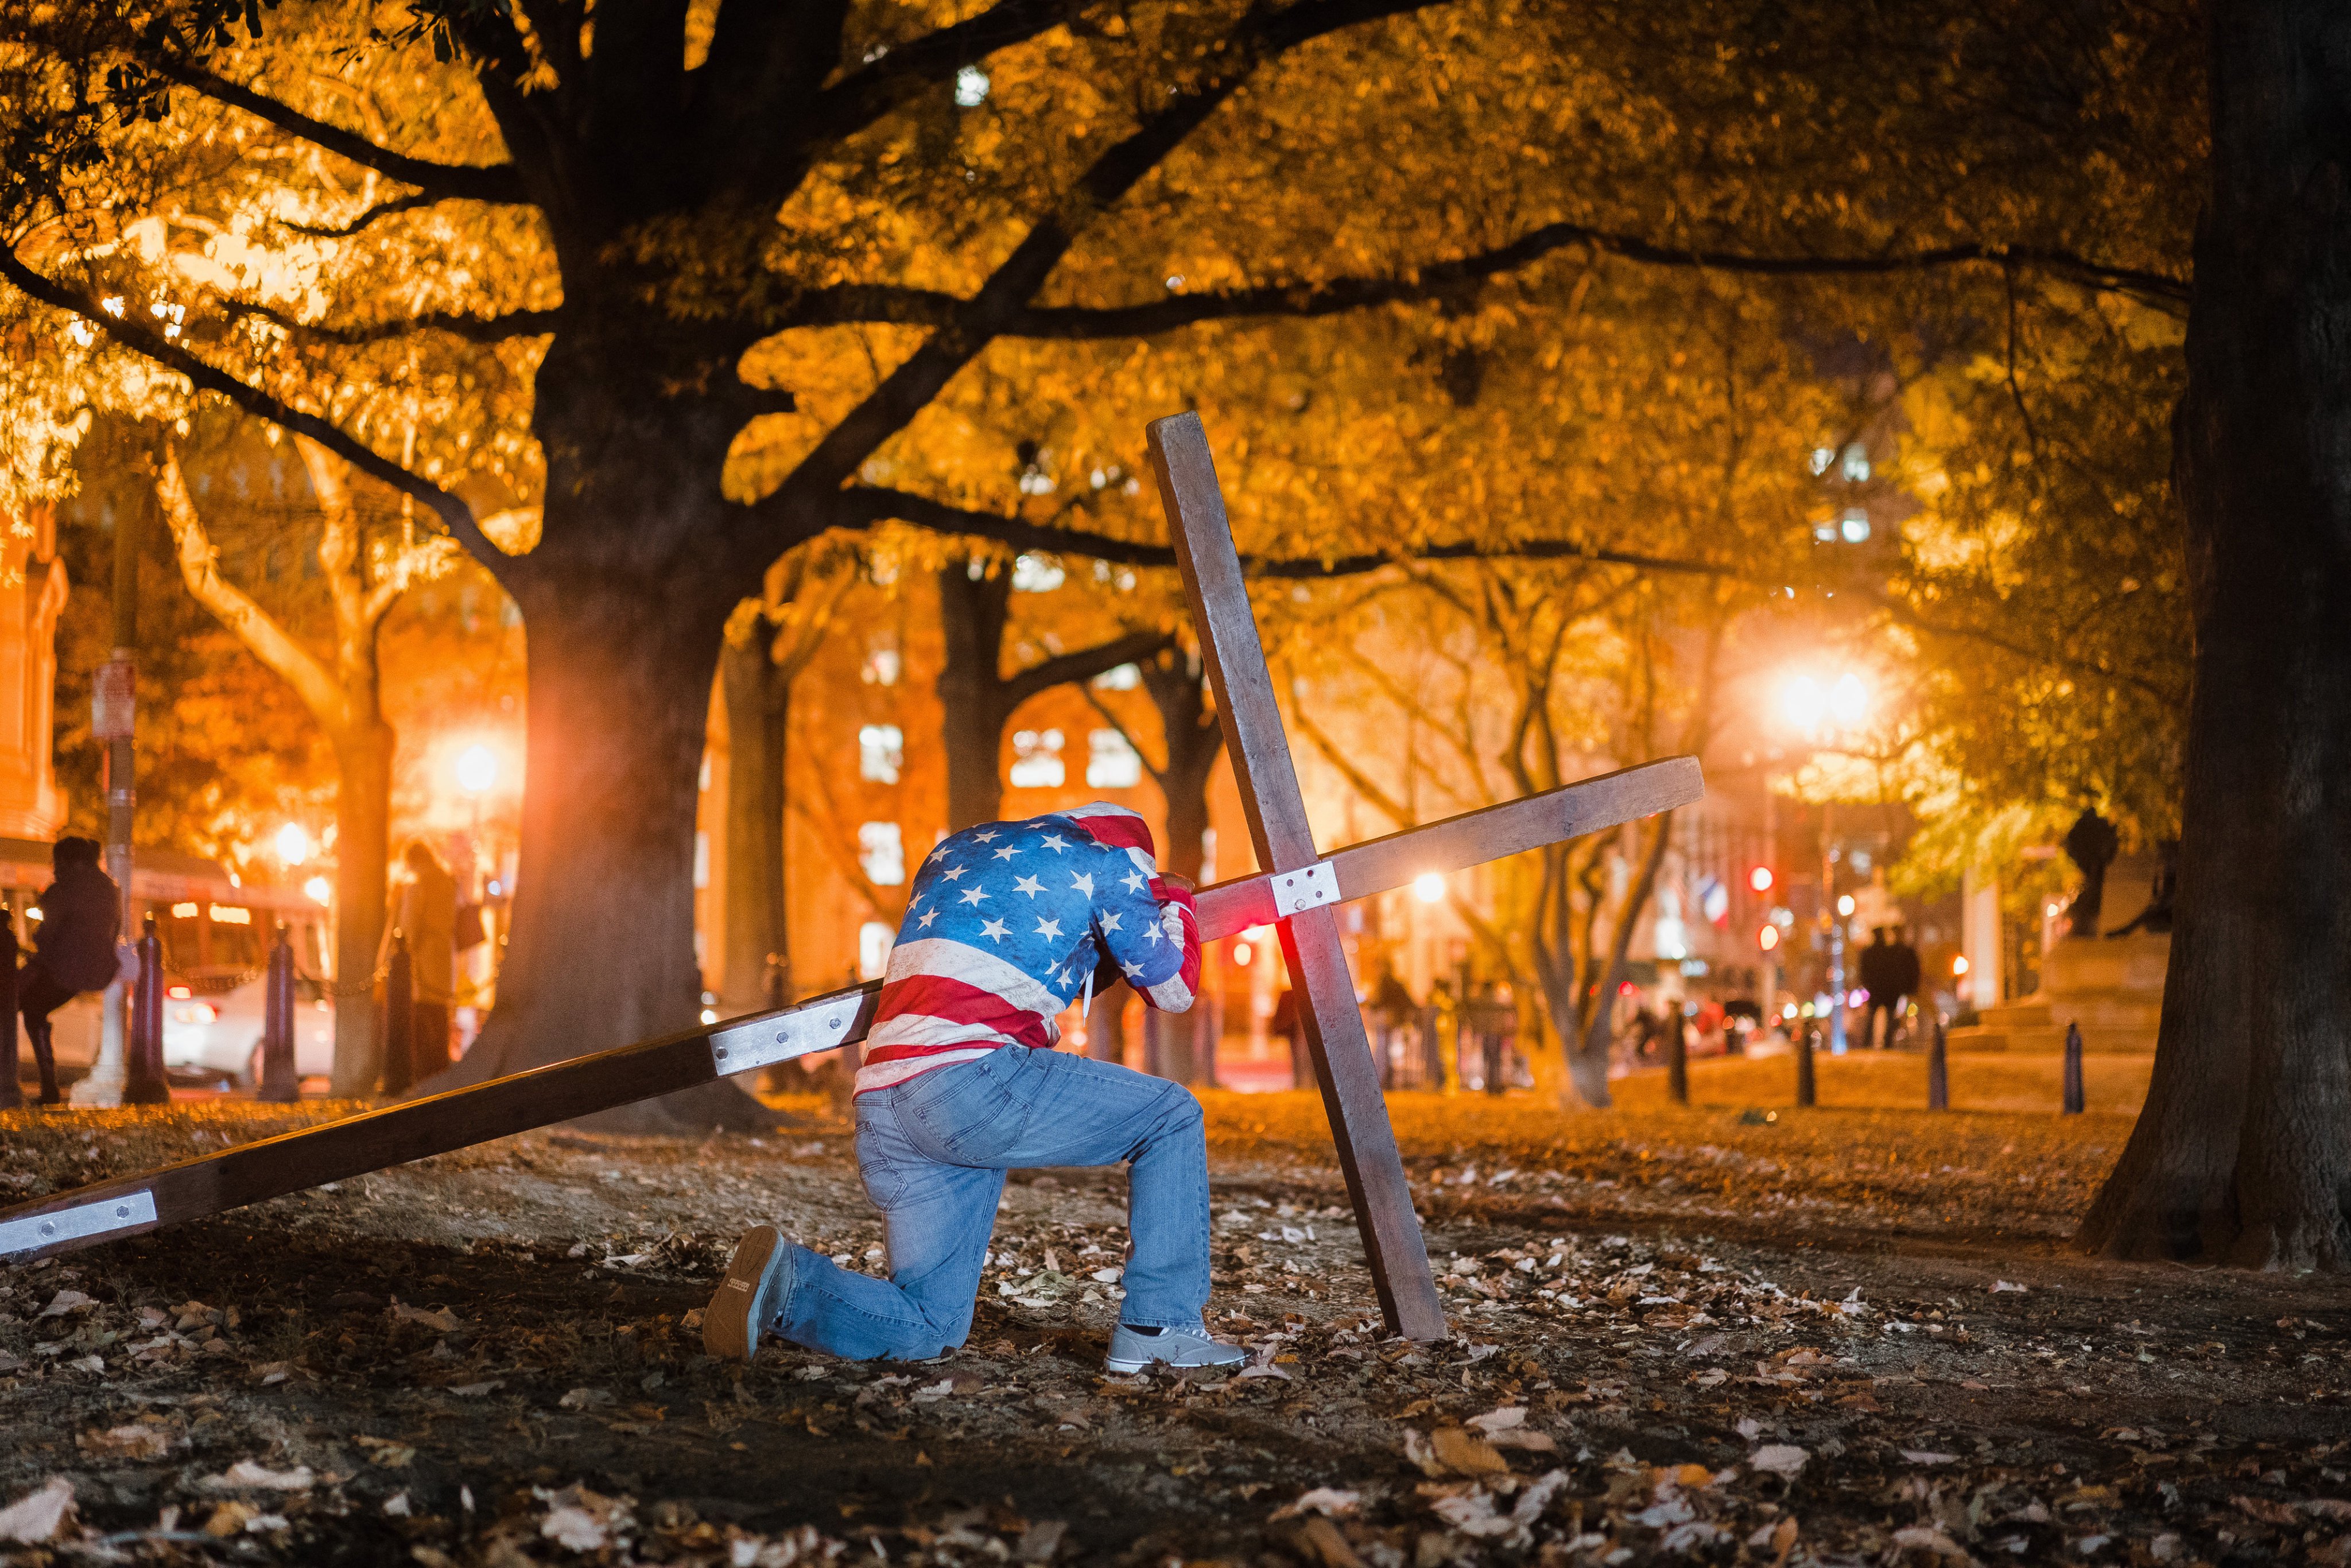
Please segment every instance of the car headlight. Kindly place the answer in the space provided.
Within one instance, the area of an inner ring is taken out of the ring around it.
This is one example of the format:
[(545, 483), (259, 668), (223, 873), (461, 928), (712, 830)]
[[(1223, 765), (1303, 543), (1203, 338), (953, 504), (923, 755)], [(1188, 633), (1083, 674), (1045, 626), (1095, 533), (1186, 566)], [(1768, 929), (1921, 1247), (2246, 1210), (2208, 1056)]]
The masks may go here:
[(218, 1017), (217, 1009), (206, 1003), (196, 1002), (173, 1009), (173, 1020), (183, 1024), (198, 1025), (208, 1025), (216, 1021)]

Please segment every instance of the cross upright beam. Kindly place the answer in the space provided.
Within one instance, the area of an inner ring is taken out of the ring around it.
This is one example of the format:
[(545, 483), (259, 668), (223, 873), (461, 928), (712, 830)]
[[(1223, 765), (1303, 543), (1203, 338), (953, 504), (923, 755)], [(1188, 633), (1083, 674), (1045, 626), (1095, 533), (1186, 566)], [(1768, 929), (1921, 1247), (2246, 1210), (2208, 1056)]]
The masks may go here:
[[(1151, 423), (1148, 444), (1185, 587), (1259, 863), (1274, 881), (1317, 867), (1320, 858), (1295, 771), (1205, 433), (1197, 415), (1187, 413)], [(1288, 914), (1277, 925), (1318, 1081), (1386, 1325), (1391, 1333), (1419, 1341), (1443, 1340), (1448, 1333), (1337, 926), (1335, 883), (1326, 899)]]

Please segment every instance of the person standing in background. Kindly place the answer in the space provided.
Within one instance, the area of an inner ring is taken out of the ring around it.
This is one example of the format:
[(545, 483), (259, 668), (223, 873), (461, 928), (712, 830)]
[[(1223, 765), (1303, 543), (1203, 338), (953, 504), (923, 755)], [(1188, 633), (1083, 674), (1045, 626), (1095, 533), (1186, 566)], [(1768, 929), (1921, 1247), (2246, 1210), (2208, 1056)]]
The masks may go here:
[(404, 938), (411, 960), (414, 1056), (412, 1082), (421, 1082), (450, 1065), (451, 1018), (455, 997), (456, 887), (451, 873), (425, 840), (411, 840), (403, 854), (404, 879), (395, 885), (389, 913), (386, 942), (395, 931)]
[(40, 1104), (61, 1103), (53, 1049), (51, 1014), (78, 995), (104, 988), (118, 974), (121, 901), (119, 887), (98, 865), (100, 845), (87, 837), (68, 836), (57, 840), (52, 852), (54, 880), (32, 907), (39, 914), (34, 952), (18, 975), (19, 1005), (40, 1078)]

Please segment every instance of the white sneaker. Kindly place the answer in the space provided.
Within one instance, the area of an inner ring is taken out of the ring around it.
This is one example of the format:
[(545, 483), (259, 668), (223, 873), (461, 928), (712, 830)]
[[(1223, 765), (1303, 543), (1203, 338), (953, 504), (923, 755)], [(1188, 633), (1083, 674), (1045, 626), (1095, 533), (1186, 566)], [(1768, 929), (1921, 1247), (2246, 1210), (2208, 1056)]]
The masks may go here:
[(1121, 1322), (1114, 1329), (1106, 1363), (1110, 1373), (1134, 1374), (1155, 1363), (1181, 1368), (1242, 1365), (1249, 1359), (1246, 1348), (1214, 1339), (1203, 1332), (1180, 1328), (1142, 1329)]

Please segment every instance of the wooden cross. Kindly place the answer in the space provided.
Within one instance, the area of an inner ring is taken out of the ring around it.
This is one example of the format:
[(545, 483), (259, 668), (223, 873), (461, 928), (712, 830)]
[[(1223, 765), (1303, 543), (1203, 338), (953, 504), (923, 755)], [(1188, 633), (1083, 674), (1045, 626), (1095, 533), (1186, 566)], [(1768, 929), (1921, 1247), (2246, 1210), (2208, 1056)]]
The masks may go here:
[[(1263, 873), (1202, 889), (1197, 898), (1202, 940), (1214, 941), (1267, 923), (1277, 925), (1382, 1308), (1391, 1331), (1416, 1340), (1443, 1339), (1447, 1332), (1335, 922), (1336, 904), (1406, 885), (1424, 873), (1451, 871), (1605, 829), (1698, 800), (1704, 787), (1695, 758), (1652, 762), (1333, 852), (1316, 852), (1204, 435), (1196, 415), (1155, 421), (1148, 435), (1188, 595)], [(877, 1009), (879, 981), (801, 1002), (424, 1098), (0, 1210), (0, 1260), (23, 1260), (138, 1233), (678, 1091), (862, 1040)]]

